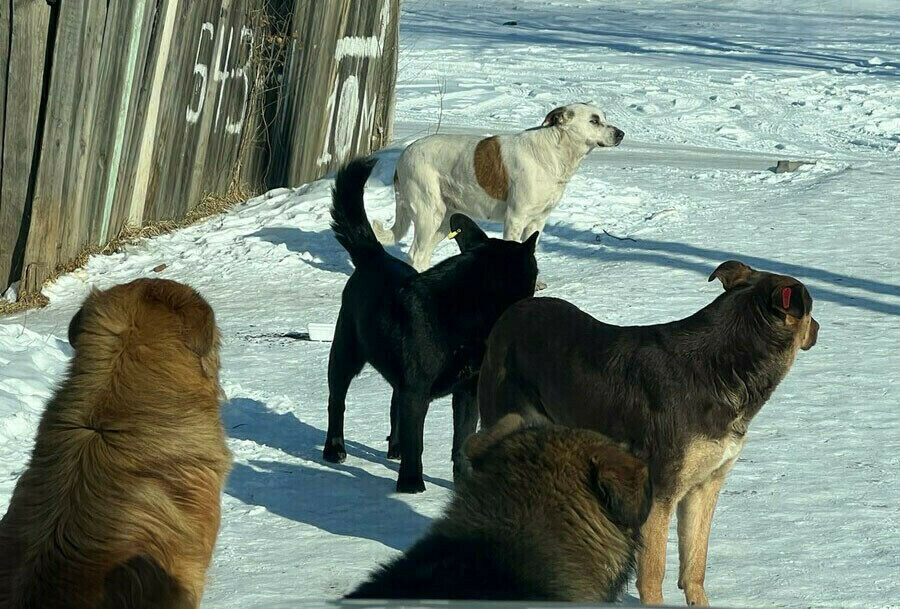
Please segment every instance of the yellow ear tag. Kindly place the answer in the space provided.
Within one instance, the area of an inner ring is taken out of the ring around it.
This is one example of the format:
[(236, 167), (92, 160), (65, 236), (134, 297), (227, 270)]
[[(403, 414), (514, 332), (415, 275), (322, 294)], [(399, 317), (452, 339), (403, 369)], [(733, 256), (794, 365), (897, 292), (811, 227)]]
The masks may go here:
[(457, 235), (461, 233), (461, 229), (456, 229), (458, 230), (451, 231), (447, 236), (447, 238), (451, 240), (455, 238)]

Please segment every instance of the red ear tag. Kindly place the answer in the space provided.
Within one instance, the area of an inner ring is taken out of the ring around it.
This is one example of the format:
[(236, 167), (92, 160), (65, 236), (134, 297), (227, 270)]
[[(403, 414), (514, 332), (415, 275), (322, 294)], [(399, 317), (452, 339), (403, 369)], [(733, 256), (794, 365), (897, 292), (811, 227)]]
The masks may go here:
[(791, 294), (791, 287), (784, 287), (782, 290), (782, 298), (783, 308), (787, 310), (790, 306)]

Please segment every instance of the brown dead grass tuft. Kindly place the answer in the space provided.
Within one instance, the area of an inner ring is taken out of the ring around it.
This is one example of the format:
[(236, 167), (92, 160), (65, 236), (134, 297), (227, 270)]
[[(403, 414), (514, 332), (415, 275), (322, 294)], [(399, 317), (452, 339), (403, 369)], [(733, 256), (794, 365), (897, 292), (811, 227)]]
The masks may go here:
[[(110, 255), (118, 252), (128, 246), (153, 237), (173, 232), (199, 223), (209, 218), (226, 212), (237, 204), (250, 198), (256, 194), (249, 184), (243, 183), (234, 186), (228, 194), (223, 196), (208, 194), (179, 221), (167, 220), (155, 221), (141, 227), (126, 223), (112, 239), (103, 246), (93, 245), (87, 246), (74, 258), (57, 266), (42, 285), (48, 285), (62, 276), (84, 266), (92, 255)], [(15, 303), (0, 301), (0, 316), (6, 315), (43, 307), (48, 304), (48, 300), (42, 293), (21, 295)]]

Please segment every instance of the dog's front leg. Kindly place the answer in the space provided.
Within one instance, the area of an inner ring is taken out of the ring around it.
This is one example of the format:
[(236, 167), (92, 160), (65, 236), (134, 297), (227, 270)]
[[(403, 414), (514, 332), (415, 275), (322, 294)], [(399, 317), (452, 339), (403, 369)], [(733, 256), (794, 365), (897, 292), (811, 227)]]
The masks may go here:
[(712, 519), (719, 493), (724, 483), (725, 476), (734, 460), (713, 473), (708, 480), (690, 490), (681, 500), (678, 505), (678, 516), (679, 573), (678, 586), (685, 592), (686, 602), (690, 605), (708, 606), (708, 600), (704, 586), (709, 536)]
[(662, 585), (665, 573), (666, 564), (666, 548), (669, 524), (673, 508), (672, 502), (668, 500), (654, 500), (648, 517), (642, 528), (643, 547), (638, 557), (637, 576), (636, 586), (642, 603), (659, 605), (663, 604)]
[(429, 402), (426, 392), (413, 392), (401, 389), (395, 391), (397, 398), (397, 414), (399, 425), (399, 437), (401, 461), (396, 490), (403, 493), (414, 493), (423, 492), (425, 488), (422, 471), (422, 462), (424, 422)]
[(462, 448), (468, 437), (475, 433), (478, 420), (478, 409), (476, 397), (477, 385), (477, 375), (471, 379), (466, 381), (458, 386), (453, 393), (452, 402), (454, 425), (452, 448), (452, 455), (454, 482), (466, 476), (470, 470), (470, 466)]

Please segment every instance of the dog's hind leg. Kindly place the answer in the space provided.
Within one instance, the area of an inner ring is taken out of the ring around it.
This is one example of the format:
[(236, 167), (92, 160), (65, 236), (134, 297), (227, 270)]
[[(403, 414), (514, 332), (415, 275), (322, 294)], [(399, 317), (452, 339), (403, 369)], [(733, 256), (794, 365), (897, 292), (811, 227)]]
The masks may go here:
[(382, 223), (377, 220), (372, 222), (373, 229), (379, 242), (385, 245), (391, 245), (403, 238), (408, 231), (412, 220), (409, 205), (409, 201), (403, 191), (403, 187), (399, 182), (396, 171), (394, 177), (395, 200), (396, 204), (395, 211), (395, 217), (393, 225), (389, 228), (385, 228)]
[(464, 454), (463, 447), (468, 437), (475, 433), (478, 420), (478, 407), (476, 398), (477, 376), (457, 386), (452, 395), (452, 404), (454, 424), (451, 459), (452, 457), (454, 481), (466, 476), (470, 468), (468, 461)]
[(449, 229), (449, 220), (446, 204), (441, 196), (439, 178), (438, 174), (431, 176), (422, 176), (409, 184), (406, 196), (410, 207), (414, 225), (414, 233), (411, 246), (408, 254), (411, 264), (417, 271), (421, 272), (429, 268), (433, 251), (446, 235)]
[(344, 439), (344, 424), (345, 398), (351, 381), (361, 370), (365, 362), (362, 352), (357, 342), (354, 330), (344, 319), (342, 314), (339, 314), (333, 343), (330, 351), (328, 371), (329, 398), (328, 403), (328, 428), (322, 457), (327, 461), (338, 463), (343, 462), (347, 456)]
[(447, 235), (449, 231), (449, 221), (444, 221), (436, 230), (432, 230), (429, 234), (426, 228), (421, 229), (417, 228), (414, 238), (413, 245), (410, 250), (410, 258), (412, 266), (420, 273), (430, 268), (432, 255), (434, 251), (440, 243)]
[(399, 426), (399, 438), (401, 461), (396, 490), (403, 493), (414, 493), (423, 492), (425, 488), (422, 471), (422, 462), (424, 423), (429, 403), (429, 399), (427, 391), (398, 388), (395, 392), (397, 403), (397, 415)]
[(523, 233), (526, 225), (526, 220), (522, 218), (517, 214), (508, 211), (504, 223), (503, 238), (506, 240), (521, 242)]

